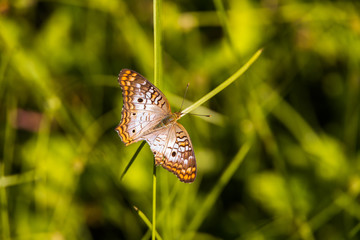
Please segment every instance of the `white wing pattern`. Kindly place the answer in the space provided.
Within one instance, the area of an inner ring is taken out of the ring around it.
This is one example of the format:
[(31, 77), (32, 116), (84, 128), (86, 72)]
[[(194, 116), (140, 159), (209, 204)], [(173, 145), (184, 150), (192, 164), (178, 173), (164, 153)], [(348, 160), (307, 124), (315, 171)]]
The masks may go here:
[(118, 80), (122, 89), (123, 103), (122, 118), (116, 130), (123, 142), (127, 145), (142, 140), (146, 140), (150, 147), (155, 157), (155, 164), (160, 165), (177, 176), (180, 181), (188, 183), (193, 182), (196, 177), (196, 161), (191, 141), (186, 129), (177, 122), (182, 113), (172, 113), (168, 102), (164, 94), (146, 79), (135, 71), (124, 69), (120, 72)]

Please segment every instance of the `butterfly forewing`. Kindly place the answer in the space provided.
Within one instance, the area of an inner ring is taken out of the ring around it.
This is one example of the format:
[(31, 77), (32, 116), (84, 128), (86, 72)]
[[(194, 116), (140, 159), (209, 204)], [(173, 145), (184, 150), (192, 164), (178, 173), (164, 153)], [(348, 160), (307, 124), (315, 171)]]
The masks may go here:
[(118, 79), (120, 85), (122, 89), (123, 103), (122, 114), (122, 118), (120, 123), (116, 129), (123, 142), (127, 145), (140, 140), (143, 140), (142, 135), (156, 126), (163, 118), (171, 113), (170, 105), (162, 92), (142, 76), (134, 71), (126, 69), (123, 69), (120, 73)]

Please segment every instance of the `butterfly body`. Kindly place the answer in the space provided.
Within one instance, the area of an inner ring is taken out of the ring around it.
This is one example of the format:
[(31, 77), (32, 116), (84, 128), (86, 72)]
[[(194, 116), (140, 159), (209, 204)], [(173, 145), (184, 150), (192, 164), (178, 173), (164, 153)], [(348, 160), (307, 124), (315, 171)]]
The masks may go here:
[(196, 177), (196, 161), (190, 138), (185, 128), (176, 121), (183, 115), (179, 112), (172, 113), (168, 102), (164, 94), (151, 83), (138, 73), (129, 69), (124, 69), (120, 72), (118, 80), (122, 90), (123, 101), (122, 118), (119, 125), (115, 129), (126, 146), (132, 143), (142, 140), (146, 140), (155, 157), (155, 164), (160, 165), (169, 171), (174, 173), (182, 182), (193, 182)]
[(175, 124), (178, 119), (180, 116), (180, 114), (178, 113), (173, 113), (173, 114), (165, 116), (165, 118), (164, 118), (160, 121), (161, 122), (157, 124), (154, 129), (161, 128), (161, 127), (165, 127), (171, 124)]

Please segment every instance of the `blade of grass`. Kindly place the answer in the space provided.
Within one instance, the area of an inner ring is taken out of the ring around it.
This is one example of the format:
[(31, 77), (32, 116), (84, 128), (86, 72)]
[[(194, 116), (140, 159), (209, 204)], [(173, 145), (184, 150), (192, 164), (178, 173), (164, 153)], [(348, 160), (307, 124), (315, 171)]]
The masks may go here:
[[(211, 115), (211, 117), (208, 117), (202, 118), (203, 120), (219, 126), (225, 126), (226, 117), (218, 112), (214, 111), (207, 107), (203, 106), (199, 106), (196, 110), (196, 114), (194, 111), (195, 114), (206, 115)], [(167, 99), (171, 101), (176, 107), (180, 108), (180, 104), (183, 99), (182, 98), (170, 92), (166, 92)], [(184, 99), (184, 106), (189, 106), (194, 103), (193, 102), (186, 99)]]
[(181, 117), (192, 111), (214, 96), (220, 92), (241, 76), (257, 59), (261, 54), (263, 50), (264, 49), (259, 49), (250, 59), (249, 61), (244, 64), (241, 68), (230, 77), (217, 87), (190, 106), (181, 112), (184, 114)]
[(127, 172), (130, 167), (133, 163), (136, 158), (140, 152), (141, 150), (144, 146), (146, 142), (147, 141), (142, 141), (141, 145), (138, 148), (133, 156), (129, 162), (121, 175), (120, 180), (122, 180), (124, 176)]
[[(138, 214), (140, 217), (149, 228), (150, 229), (154, 229), (153, 226), (150, 221), (142, 211), (140, 210), (135, 206), (133, 206), (135, 210)], [(161, 240), (162, 240), (162, 238), (156, 230), (155, 229), (155, 234), (158, 239)]]
[(162, 78), (162, 38), (161, 31), (162, 33), (161, 20), (160, 12), (161, 8), (161, 0), (153, 0), (153, 8), (154, 28), (154, 86), (158, 86)]
[[(161, 17), (160, 13), (161, 9), (161, 0), (153, 0), (153, 11), (154, 33), (154, 86), (158, 86), (160, 81), (162, 78), (162, 38)], [(152, 239), (155, 240), (156, 226), (156, 167), (155, 162), (154, 160), (153, 173), (153, 191), (152, 222), (153, 225), (152, 230)]]
[(156, 230), (156, 179), (157, 181), (156, 174), (156, 166), (155, 161), (154, 159), (153, 172), (153, 196), (152, 194), (153, 199), (153, 203), (152, 207), (153, 211), (152, 216), (152, 221), (153, 225), (152, 230), (152, 239), (155, 240)]
[(185, 232), (188, 233), (183, 235), (182, 239), (193, 239), (195, 233), (197, 229), (198, 229), (205, 218), (210, 211), (220, 194), (224, 188), (228, 183), (235, 172), (243, 161), (245, 157), (249, 151), (253, 143), (252, 139), (248, 140), (240, 149), (229, 165), (224, 172), (216, 184), (206, 198), (201, 207), (197, 210), (196, 214), (188, 226)]

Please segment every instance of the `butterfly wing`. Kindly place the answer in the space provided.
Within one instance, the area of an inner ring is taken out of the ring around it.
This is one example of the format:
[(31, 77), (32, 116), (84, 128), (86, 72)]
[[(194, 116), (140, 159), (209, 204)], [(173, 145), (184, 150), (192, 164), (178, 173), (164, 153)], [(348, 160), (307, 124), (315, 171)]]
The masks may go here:
[(171, 112), (170, 106), (166, 98), (162, 92), (137, 72), (127, 69), (122, 69), (119, 74), (118, 81), (122, 89), (123, 104), (122, 113), (122, 118), (119, 125), (115, 128), (123, 142), (127, 145), (144, 139), (143, 135), (148, 131), (155, 127), (164, 117), (169, 115)]
[(196, 177), (196, 161), (191, 141), (189, 136), (185, 128), (180, 124), (176, 122), (176, 123), (170, 125), (159, 129), (151, 134), (144, 136), (150, 147), (155, 157), (155, 161), (156, 165), (160, 165), (169, 171), (174, 173), (178, 177), (180, 181), (188, 183), (194, 181)]

